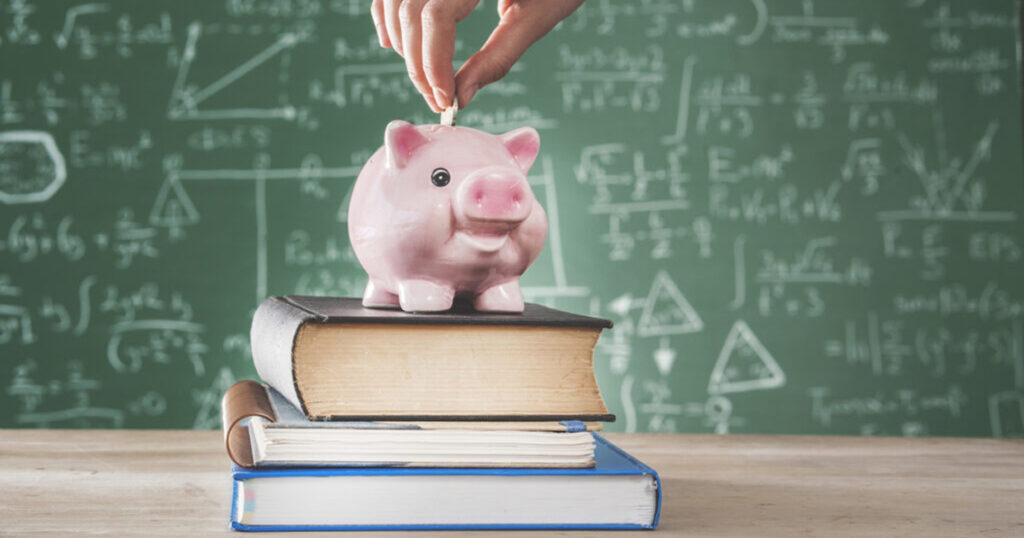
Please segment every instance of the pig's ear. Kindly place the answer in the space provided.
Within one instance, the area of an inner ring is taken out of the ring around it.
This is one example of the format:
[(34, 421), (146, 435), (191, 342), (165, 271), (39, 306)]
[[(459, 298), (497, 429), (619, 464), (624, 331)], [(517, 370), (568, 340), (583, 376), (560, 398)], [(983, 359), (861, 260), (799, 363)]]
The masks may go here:
[(391, 168), (404, 168), (417, 148), (428, 142), (427, 138), (423, 135), (410, 123), (400, 120), (393, 120), (387, 126), (385, 136), (385, 151), (387, 158), (387, 165)]
[(500, 138), (524, 174), (528, 172), (536, 158), (539, 151), (540, 142), (538, 134), (536, 130), (530, 127), (523, 127), (501, 135)]

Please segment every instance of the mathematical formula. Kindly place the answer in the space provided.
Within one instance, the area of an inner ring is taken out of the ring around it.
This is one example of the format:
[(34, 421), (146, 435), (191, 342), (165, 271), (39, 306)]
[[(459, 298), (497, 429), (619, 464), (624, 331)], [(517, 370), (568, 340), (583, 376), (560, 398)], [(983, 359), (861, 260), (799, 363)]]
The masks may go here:
[[(597, 347), (596, 364), (603, 395), (620, 419), (608, 429), (632, 431), (783, 432), (912, 435), (1024, 436), (1024, 249), (1017, 19), (1011, 3), (934, 1), (847, 3), (827, 0), (641, 1), (590, 0), (527, 53), (505, 79), (479, 92), (459, 124), (495, 132), (530, 124), (541, 133), (542, 150), (529, 181), (550, 219), (547, 247), (522, 282), (526, 300), (614, 320)], [(229, 0), (213, 3), (0, 0), (0, 231), (0, 340), (1, 426), (86, 427), (218, 427), (220, 394), (235, 380), (255, 376), (248, 353), (248, 323), (258, 300), (275, 293), (359, 295), (366, 280), (347, 242), (347, 211), (352, 183), (391, 119), (435, 122), (411, 84), (402, 59), (377, 45), (366, 2), (354, 0)], [(469, 57), (493, 28), (493, 5), (484, 5), (458, 26), (456, 64)]]

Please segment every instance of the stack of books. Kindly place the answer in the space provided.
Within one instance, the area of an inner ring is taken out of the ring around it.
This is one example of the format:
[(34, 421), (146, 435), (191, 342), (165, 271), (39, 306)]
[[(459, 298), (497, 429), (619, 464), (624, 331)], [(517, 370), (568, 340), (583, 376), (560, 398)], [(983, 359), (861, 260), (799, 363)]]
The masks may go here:
[(487, 314), (456, 310), (438, 315), (363, 308), (359, 299), (289, 296), (266, 299), (255, 314), (251, 334), (252, 356), (261, 381), (240, 381), (225, 393), (222, 408), (227, 453), (234, 463), (231, 527), (237, 530), (314, 530), (655, 528), (659, 516), (660, 486), (656, 472), (598, 435), (602, 421), (614, 420), (601, 397), (593, 370), (593, 353), (599, 334), (612, 323), (529, 304), (522, 314)]

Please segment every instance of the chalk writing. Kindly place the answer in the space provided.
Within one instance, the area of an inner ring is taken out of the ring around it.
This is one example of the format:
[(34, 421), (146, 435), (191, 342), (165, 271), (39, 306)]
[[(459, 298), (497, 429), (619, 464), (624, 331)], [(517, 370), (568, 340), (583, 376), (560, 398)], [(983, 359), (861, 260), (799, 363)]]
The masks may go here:
[[(596, 346), (597, 376), (612, 412), (620, 417), (608, 430), (647, 431), (840, 433), (844, 434), (1024, 436), (1024, 252), (1018, 16), (1006, 1), (670, 0), (589, 0), (528, 51), (502, 80), (478, 91), (458, 124), (497, 133), (528, 125), (539, 130), (543, 147), (527, 178), (550, 221), (545, 249), (521, 282), (525, 300), (614, 321)], [(0, 0), (0, 411), (0, 427), (217, 427), (219, 396), (233, 380), (255, 377), (248, 350), (248, 328), (258, 300), (277, 293), (360, 295), (366, 277), (348, 245), (347, 220), (353, 182), (392, 119), (434, 124), (399, 55), (379, 46), (365, 0), (226, 0), (222, 2)], [(486, 2), (460, 23), (454, 52), (456, 67), (469, 59), (494, 28), (494, 2)]]

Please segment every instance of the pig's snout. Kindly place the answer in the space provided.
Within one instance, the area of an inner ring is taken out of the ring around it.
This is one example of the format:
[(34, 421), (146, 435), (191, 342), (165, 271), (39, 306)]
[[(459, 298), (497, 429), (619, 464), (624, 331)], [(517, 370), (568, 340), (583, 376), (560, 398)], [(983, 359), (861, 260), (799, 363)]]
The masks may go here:
[(483, 171), (472, 176), (461, 187), (457, 202), (457, 209), (461, 215), (470, 224), (508, 226), (515, 225), (525, 220), (531, 212), (534, 198), (525, 178), (520, 174), (512, 173), (504, 169), (491, 171)]

